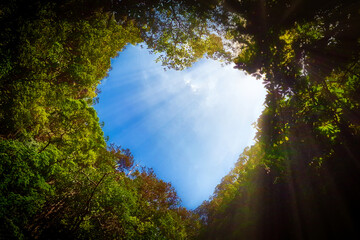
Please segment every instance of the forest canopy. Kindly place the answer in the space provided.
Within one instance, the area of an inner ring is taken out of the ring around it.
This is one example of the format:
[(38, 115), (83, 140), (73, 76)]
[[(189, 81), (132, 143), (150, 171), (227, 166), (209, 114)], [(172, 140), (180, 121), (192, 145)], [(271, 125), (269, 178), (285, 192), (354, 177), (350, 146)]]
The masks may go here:
[[(359, 236), (360, 158), (358, 147), (360, 143), (360, 2), (354, 0), (302, 1), (284, 0), (177, 0), (83, 0), (79, 1), (11, 0), (0, 4), (0, 141), (0, 239), (327, 239), (334, 236), (341, 239)], [(194, 211), (185, 210), (172, 186), (157, 177), (153, 170), (137, 164), (130, 151), (107, 141), (93, 105), (97, 99), (97, 86), (110, 70), (110, 60), (120, 54), (126, 45), (145, 43), (159, 58), (165, 68), (184, 69), (203, 57), (235, 63), (237, 68), (255, 76), (263, 81), (268, 92), (265, 102), (265, 108), (257, 123), (256, 144), (243, 151), (234, 167), (216, 188), (213, 196)]]

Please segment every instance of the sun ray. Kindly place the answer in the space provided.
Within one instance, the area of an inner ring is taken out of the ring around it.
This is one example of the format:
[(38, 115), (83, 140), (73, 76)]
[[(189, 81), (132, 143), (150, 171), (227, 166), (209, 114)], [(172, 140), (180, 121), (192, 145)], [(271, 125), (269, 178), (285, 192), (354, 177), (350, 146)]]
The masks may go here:
[(101, 119), (105, 123), (104, 132), (116, 143), (130, 148), (137, 159), (146, 165), (154, 168), (160, 177), (171, 182), (175, 186), (187, 207), (193, 208), (209, 197), (220, 179), (228, 172), (243, 149), (252, 141), (255, 133), (252, 129), (252, 125), (260, 114), (263, 108), (265, 90), (261, 82), (235, 69), (230, 65), (222, 67), (220, 63), (212, 60), (202, 60), (193, 67), (180, 72), (172, 70), (164, 71), (162, 66), (154, 62), (155, 55), (150, 55), (147, 50), (136, 47), (128, 47), (118, 58), (113, 60), (113, 68), (105, 82), (101, 87), (100, 103), (95, 106)]

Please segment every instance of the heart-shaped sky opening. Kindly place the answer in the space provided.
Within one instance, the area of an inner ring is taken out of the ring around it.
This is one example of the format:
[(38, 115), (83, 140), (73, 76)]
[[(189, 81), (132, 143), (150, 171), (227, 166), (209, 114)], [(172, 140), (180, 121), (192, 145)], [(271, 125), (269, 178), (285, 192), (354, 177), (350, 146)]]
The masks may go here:
[(113, 142), (131, 150), (137, 162), (148, 167), (152, 167), (160, 178), (172, 183), (181, 199), (184, 206), (191, 209), (195, 208), (212, 194), (216, 185), (220, 183), (221, 178), (227, 174), (245, 147), (251, 145), (256, 131), (252, 125), (261, 113), (266, 92), (261, 81), (254, 78), (236, 69), (231, 65), (223, 65), (218, 61), (203, 59), (192, 67), (183, 71), (164, 70), (160, 63), (155, 63), (156, 56), (149, 54), (148, 50), (130, 45), (112, 61), (112, 68), (108, 78), (104, 79), (99, 87), (101, 91), (99, 103), (95, 106), (101, 121), (105, 122), (104, 133), (111, 138), (109, 142)]

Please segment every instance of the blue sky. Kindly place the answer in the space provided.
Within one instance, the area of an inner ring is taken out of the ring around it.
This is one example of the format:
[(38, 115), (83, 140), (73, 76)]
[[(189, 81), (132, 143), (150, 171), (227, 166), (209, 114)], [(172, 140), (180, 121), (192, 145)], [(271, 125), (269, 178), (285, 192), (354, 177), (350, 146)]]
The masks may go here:
[(152, 167), (161, 179), (172, 183), (181, 199), (184, 207), (194, 209), (210, 196), (223, 176), (227, 174), (245, 147), (252, 144), (255, 133), (252, 123), (256, 121), (262, 110), (266, 91), (261, 82), (235, 69), (230, 64), (222, 67), (220, 62), (204, 59), (197, 63), (193, 67), (183, 71), (165, 70), (160, 63), (155, 63), (156, 56), (149, 54), (148, 50), (132, 46), (128, 46), (117, 58), (112, 60), (112, 69), (109, 73), (109, 77), (103, 80), (100, 86), (99, 103), (95, 105), (99, 117), (105, 124), (103, 129), (106, 136), (113, 142), (131, 150), (137, 162), (148, 167)]

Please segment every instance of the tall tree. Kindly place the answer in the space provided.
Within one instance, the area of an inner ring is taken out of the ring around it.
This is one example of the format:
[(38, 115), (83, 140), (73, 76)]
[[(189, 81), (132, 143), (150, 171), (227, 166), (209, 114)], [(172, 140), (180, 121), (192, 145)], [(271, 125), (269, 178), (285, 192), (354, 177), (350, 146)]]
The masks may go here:
[[(360, 39), (359, 24), (359, 12), (360, 6), (358, 1), (270, 1), (224, 1), (223, 7), (232, 10), (219, 19), (240, 48), (240, 53), (235, 62), (238, 68), (263, 79), (268, 92), (265, 102), (265, 109), (258, 121), (257, 145), (264, 154), (256, 157), (258, 163), (253, 170), (248, 169), (246, 175), (251, 177), (245, 180), (245, 188), (238, 187), (244, 180), (232, 180), (232, 174), (219, 186), (224, 192), (215, 192), (214, 199), (204, 205), (204, 209), (218, 202), (223, 202), (224, 196), (231, 196), (224, 204), (205, 212), (205, 220), (214, 215), (222, 218), (211, 218), (204, 232), (205, 239), (215, 239), (225, 233), (229, 239), (303, 239), (328, 238), (335, 236), (341, 238), (359, 235), (359, 222), (357, 218), (360, 209), (356, 203), (359, 199), (359, 154), (357, 148), (359, 144), (359, 100), (357, 96), (359, 76), (358, 72)], [(233, 196), (235, 186), (239, 195)], [(226, 219), (221, 225), (218, 219)], [(245, 222), (249, 224), (246, 228), (242, 227)]]

